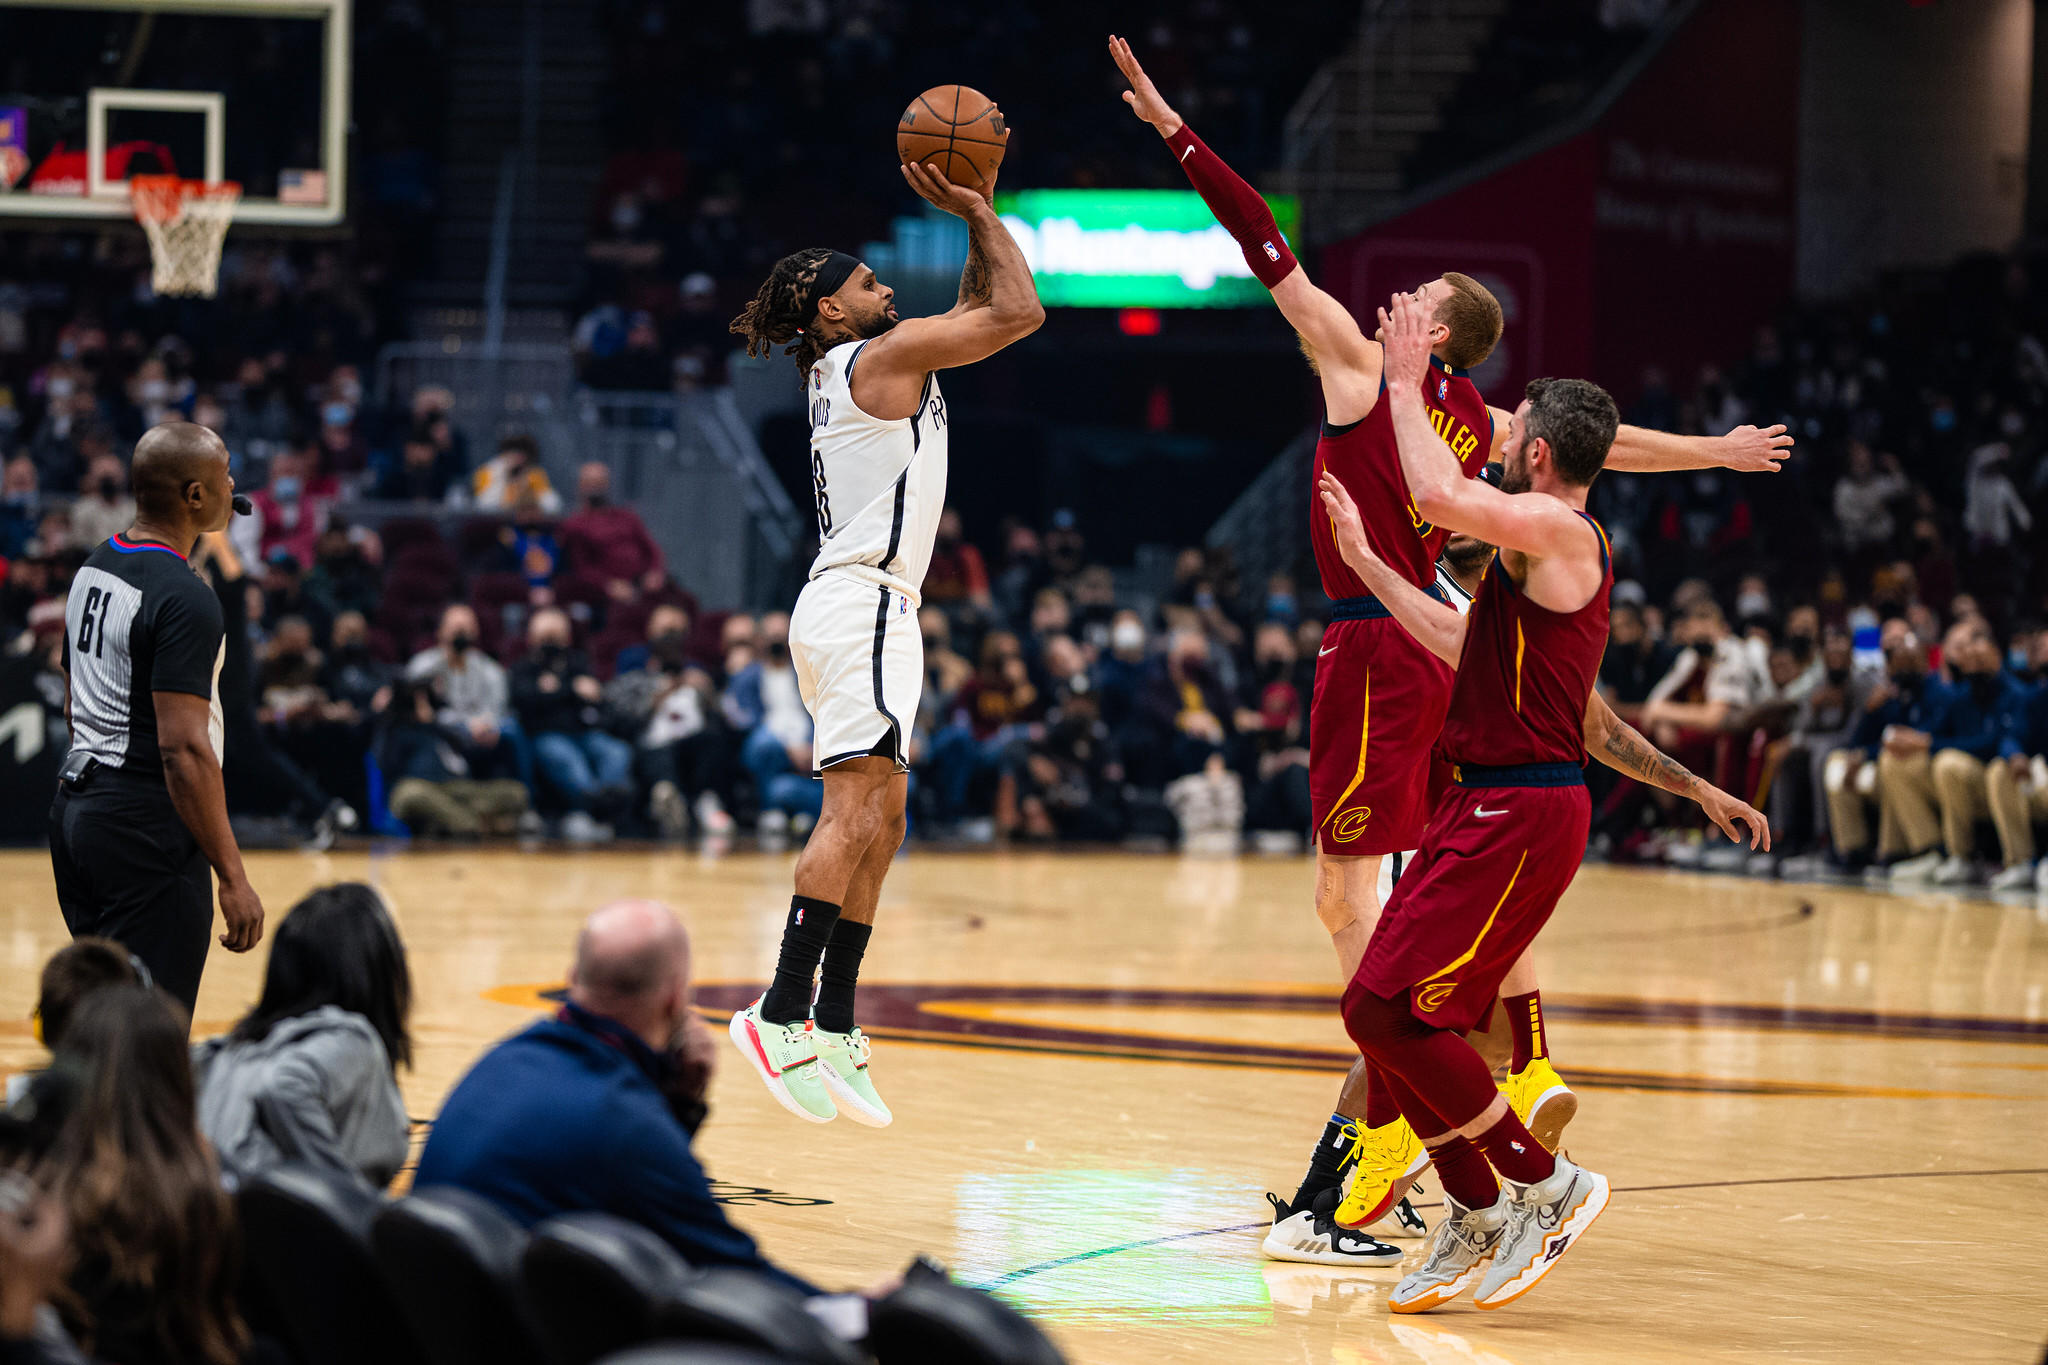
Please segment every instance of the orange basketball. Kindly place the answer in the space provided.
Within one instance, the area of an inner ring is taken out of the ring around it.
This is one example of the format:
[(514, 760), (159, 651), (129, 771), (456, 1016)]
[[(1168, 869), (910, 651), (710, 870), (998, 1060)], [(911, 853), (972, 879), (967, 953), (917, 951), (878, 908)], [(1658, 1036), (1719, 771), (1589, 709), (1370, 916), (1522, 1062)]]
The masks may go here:
[(1004, 155), (1009, 130), (995, 102), (971, 87), (946, 85), (929, 89), (912, 101), (901, 117), (896, 134), (900, 161), (935, 165), (954, 184), (981, 190), (993, 179)]

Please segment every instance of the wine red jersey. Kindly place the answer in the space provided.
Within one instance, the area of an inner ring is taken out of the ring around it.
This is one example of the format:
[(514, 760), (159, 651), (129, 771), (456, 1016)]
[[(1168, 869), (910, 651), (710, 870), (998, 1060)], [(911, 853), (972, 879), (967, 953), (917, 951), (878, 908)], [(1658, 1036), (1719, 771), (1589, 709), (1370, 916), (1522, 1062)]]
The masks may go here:
[(1587, 604), (1570, 613), (1555, 613), (1531, 601), (1502, 570), (1497, 557), (1489, 567), (1468, 617), (1467, 634), (1438, 748), (1453, 763), (1502, 767), (1549, 763), (1585, 764), (1584, 715), (1608, 639), (1611, 556), (1604, 530), (1582, 511), (1588, 534), (1597, 538), (1603, 571), (1599, 587)]
[[(1371, 592), (1343, 559), (1336, 542), (1332, 519), (1316, 488), (1325, 469), (1334, 474), (1356, 503), (1370, 545), (1387, 564), (1416, 586), (1426, 588), (1434, 581), (1435, 563), (1449, 534), (1422, 519), (1415, 508), (1403, 473), (1383, 377), (1380, 398), (1365, 418), (1338, 428), (1325, 423), (1318, 443), (1310, 491), (1312, 544), (1324, 591), (1333, 601), (1368, 596)], [(1432, 422), (1469, 478), (1478, 475), (1492, 448), (1492, 423), (1486, 404), (1467, 374), (1432, 356), (1422, 394)]]

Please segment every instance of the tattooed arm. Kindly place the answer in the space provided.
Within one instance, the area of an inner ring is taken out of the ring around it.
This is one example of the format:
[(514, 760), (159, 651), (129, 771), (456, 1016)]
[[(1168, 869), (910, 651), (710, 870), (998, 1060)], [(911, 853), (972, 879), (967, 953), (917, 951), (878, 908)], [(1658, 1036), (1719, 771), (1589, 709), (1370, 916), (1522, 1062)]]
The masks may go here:
[[(1768, 822), (1760, 812), (1695, 775), (1647, 741), (1640, 733), (1619, 718), (1596, 690), (1590, 693), (1584, 723), (1584, 738), (1588, 754), (1619, 773), (1698, 803), (1710, 819), (1732, 840), (1766, 851), (1771, 847)], [(1736, 824), (1747, 826), (1747, 835)]]
[(969, 252), (962, 272), (956, 304), (952, 312), (955, 316), (970, 310), (989, 306), (992, 294), (992, 279), (991, 266), (982, 239), (970, 232)]

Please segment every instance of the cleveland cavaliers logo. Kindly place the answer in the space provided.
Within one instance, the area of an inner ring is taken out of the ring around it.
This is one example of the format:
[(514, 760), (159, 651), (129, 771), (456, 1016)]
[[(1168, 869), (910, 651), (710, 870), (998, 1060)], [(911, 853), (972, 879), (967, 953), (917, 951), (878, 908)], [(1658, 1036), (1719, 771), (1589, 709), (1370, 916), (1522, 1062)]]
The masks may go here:
[(1371, 816), (1370, 808), (1360, 807), (1350, 809), (1339, 814), (1332, 827), (1332, 837), (1338, 842), (1352, 842), (1365, 832)]
[(1425, 1013), (1433, 1012), (1442, 1006), (1454, 993), (1457, 988), (1457, 982), (1441, 982), (1426, 984), (1415, 989), (1414, 996), (1415, 1009)]

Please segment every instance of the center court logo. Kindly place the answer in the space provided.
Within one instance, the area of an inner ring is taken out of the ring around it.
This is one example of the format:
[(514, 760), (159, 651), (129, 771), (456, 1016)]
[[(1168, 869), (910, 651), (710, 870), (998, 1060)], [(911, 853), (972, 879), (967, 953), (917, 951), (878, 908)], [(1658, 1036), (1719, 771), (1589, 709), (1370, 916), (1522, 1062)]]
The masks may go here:
[(1357, 807), (1339, 813), (1332, 825), (1332, 837), (1336, 842), (1347, 843), (1356, 840), (1365, 832), (1372, 813), (1369, 807)]
[(1428, 984), (1415, 989), (1415, 1007), (1424, 1013), (1433, 1012), (1442, 1006), (1457, 989), (1457, 982), (1441, 982)]

